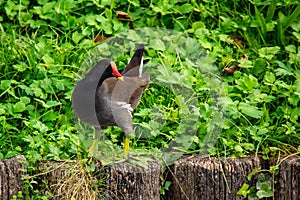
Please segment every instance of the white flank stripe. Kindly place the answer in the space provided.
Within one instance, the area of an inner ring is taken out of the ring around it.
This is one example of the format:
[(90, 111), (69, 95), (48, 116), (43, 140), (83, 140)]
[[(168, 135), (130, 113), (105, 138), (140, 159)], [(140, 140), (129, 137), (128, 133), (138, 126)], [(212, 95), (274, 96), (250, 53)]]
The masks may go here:
[(117, 105), (121, 106), (121, 108), (128, 109), (126, 110), (130, 113), (133, 112), (133, 109), (130, 104), (129, 104), (125, 102), (116, 102)]

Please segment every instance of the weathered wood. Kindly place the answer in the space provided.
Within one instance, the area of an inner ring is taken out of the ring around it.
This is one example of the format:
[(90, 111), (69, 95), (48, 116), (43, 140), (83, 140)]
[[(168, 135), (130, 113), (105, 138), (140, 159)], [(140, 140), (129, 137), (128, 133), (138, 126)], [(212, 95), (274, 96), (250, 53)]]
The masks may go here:
[(275, 193), (275, 199), (282, 200), (299, 200), (300, 198), (300, 156), (293, 156), (283, 161), (279, 167), (279, 173), (276, 178)]
[[(71, 199), (71, 197), (78, 199), (92, 200), (105, 199), (147, 199), (153, 200), (160, 199), (180, 200), (217, 199), (228, 200), (243, 199), (242, 196), (235, 194), (245, 182), (253, 187), (258, 179), (254, 178), (250, 183), (246, 178), (249, 173), (254, 169), (263, 166), (259, 158), (230, 158), (217, 160), (217, 158), (205, 156), (185, 156), (174, 163), (168, 174), (167, 180), (173, 181), (165, 196), (160, 197), (159, 191), (160, 185), (161, 165), (157, 162), (149, 163), (148, 168), (131, 165), (127, 163), (120, 163), (110, 166), (102, 166), (100, 162), (96, 162), (96, 170), (92, 173), (87, 172), (85, 165), (77, 161), (71, 162), (49, 162), (40, 164), (41, 173), (36, 176), (44, 178), (49, 182), (40, 189), (48, 188), (53, 194), (53, 199)], [(294, 156), (287, 159), (281, 163), (278, 174), (275, 178), (275, 195), (274, 199), (285, 200), (300, 200), (300, 156)], [(23, 183), (21, 177), (26, 171), (25, 159), (22, 155), (14, 158), (0, 161), (0, 200), (9, 200), (20, 191), (23, 191)]]
[(0, 160), (0, 199), (3, 200), (10, 200), (13, 196), (18, 194), (19, 191), (23, 191), (23, 184), (22, 177), (26, 172), (26, 167), (25, 163), (26, 161), (24, 157), (25, 156), (19, 156), (10, 159)]
[(231, 200), (243, 199), (243, 197), (235, 193), (241, 188), (244, 183), (250, 184), (252, 187), (255, 183), (255, 177), (250, 183), (246, 178), (249, 173), (256, 168), (260, 167), (262, 162), (257, 158), (240, 158), (238, 159), (230, 158), (218, 160), (217, 158), (205, 156), (189, 156), (175, 161), (174, 165), (171, 169), (172, 171), (168, 173), (168, 180), (173, 181), (165, 197), (166, 199), (173, 200), (186, 200), (184, 199), (193, 200), (214, 200), (218, 199)]
[(104, 166), (104, 173), (109, 175), (108, 176), (105, 183), (110, 186), (110, 189), (105, 192), (105, 199), (132, 200), (160, 200), (160, 195), (159, 191), (160, 185), (161, 165), (157, 162), (150, 162), (146, 168), (125, 163), (116, 164), (112, 166)]
[(43, 163), (40, 165), (41, 173), (45, 173), (44, 178), (49, 182), (47, 183), (55, 199), (71, 199), (72, 195), (76, 199), (94, 200), (101, 199), (115, 199), (122, 200), (120, 199), (133, 200), (146, 199), (153, 200), (160, 199), (160, 195), (159, 191), (161, 170), (161, 165), (157, 162), (153, 162), (148, 164), (147, 168), (136, 166), (126, 163), (120, 163), (109, 166), (101, 166), (101, 162), (96, 162), (96, 169), (92, 174), (87, 172), (85, 167), (76, 162), (72, 163), (53, 162)]

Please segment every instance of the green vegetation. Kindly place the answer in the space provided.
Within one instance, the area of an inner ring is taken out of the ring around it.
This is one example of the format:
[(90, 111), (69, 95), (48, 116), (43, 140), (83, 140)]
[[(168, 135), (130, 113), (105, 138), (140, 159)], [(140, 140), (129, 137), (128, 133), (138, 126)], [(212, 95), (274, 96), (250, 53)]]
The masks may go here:
[[(40, 0), (36, 1), (22, 0), (0, 1), (0, 98), (0, 159), (7, 158), (22, 154), (26, 157), (30, 172), (34, 172), (37, 161), (46, 160), (82, 159), (88, 156), (75, 127), (71, 102), (71, 96), (75, 81), (79, 78), (77, 74), (91, 49), (98, 45), (94, 43), (95, 38), (115, 36), (129, 30), (129, 23), (123, 23), (117, 18), (116, 11), (122, 11), (128, 13), (132, 20), (135, 28), (152, 27), (174, 30), (192, 38), (200, 45), (215, 64), (217, 72), (221, 75), (225, 97), (222, 101), (226, 106), (224, 112), (225, 122), (221, 124), (222, 132), (215, 145), (209, 147), (210, 155), (233, 156), (262, 155), (264, 159), (291, 154), (300, 151), (300, 46), (300, 2), (295, 0), (212, 1), (189, 1), (167, 0), (161, 1), (113, 0), (96, 1), (66, 0)], [(132, 148), (156, 149), (168, 147), (168, 143), (176, 136), (178, 125), (186, 113), (179, 111), (185, 101), (179, 98), (174, 98), (174, 93), (169, 88), (153, 83), (145, 92), (140, 104), (134, 114), (135, 122), (149, 129), (150, 139), (140, 139), (137, 135), (132, 138)], [(161, 43), (162, 38), (158, 38), (146, 48), (146, 57), (150, 58), (152, 63), (160, 62), (167, 66), (172, 66), (174, 80), (165, 77), (166, 85), (180, 79), (186, 87), (192, 88), (197, 95), (199, 118), (195, 125), (198, 135), (192, 138), (192, 145), (182, 152), (199, 152), (203, 145), (203, 139), (209, 130), (210, 123), (214, 122), (211, 90), (200, 71), (189, 65), (187, 61), (182, 62)], [(104, 132), (111, 140), (111, 145), (120, 145), (123, 135), (118, 128), (113, 127)], [(240, 68), (233, 74), (224, 73), (221, 69), (235, 65)], [(130, 54), (118, 58), (117, 64), (124, 67)], [(159, 126), (155, 117), (165, 119), (163, 127)], [(186, 48), (195, 51), (195, 46), (191, 45)]]

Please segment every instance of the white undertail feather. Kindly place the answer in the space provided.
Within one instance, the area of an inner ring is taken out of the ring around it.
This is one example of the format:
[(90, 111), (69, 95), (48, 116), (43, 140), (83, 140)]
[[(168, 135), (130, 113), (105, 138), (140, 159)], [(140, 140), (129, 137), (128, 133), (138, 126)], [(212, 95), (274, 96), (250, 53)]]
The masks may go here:
[(139, 76), (140, 78), (142, 74), (143, 64), (143, 57), (142, 57), (139, 68)]

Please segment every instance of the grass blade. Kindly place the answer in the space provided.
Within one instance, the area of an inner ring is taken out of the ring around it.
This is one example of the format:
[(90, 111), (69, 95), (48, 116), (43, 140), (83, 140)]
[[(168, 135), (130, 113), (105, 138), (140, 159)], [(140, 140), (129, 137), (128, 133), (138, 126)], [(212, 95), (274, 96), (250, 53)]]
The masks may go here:
[(300, 12), (300, 2), (298, 5), (291, 15), (287, 17), (285, 21), (284, 20), (283, 29), (284, 31), (288, 28), (295, 19), (299, 16)]
[(258, 22), (260, 26), (260, 30), (258, 26), (258, 31), (259, 29), (261, 34), (261, 38), (263, 41), (264, 45), (266, 45), (265, 41), (266, 39), (266, 35), (267, 31), (266, 24), (265, 20), (263, 16), (257, 8), (255, 5), (255, 13), (256, 19)]
[(273, 18), (276, 8), (277, 4), (277, 0), (272, 0), (270, 6), (269, 6), (267, 11), (266, 22), (270, 22)]

